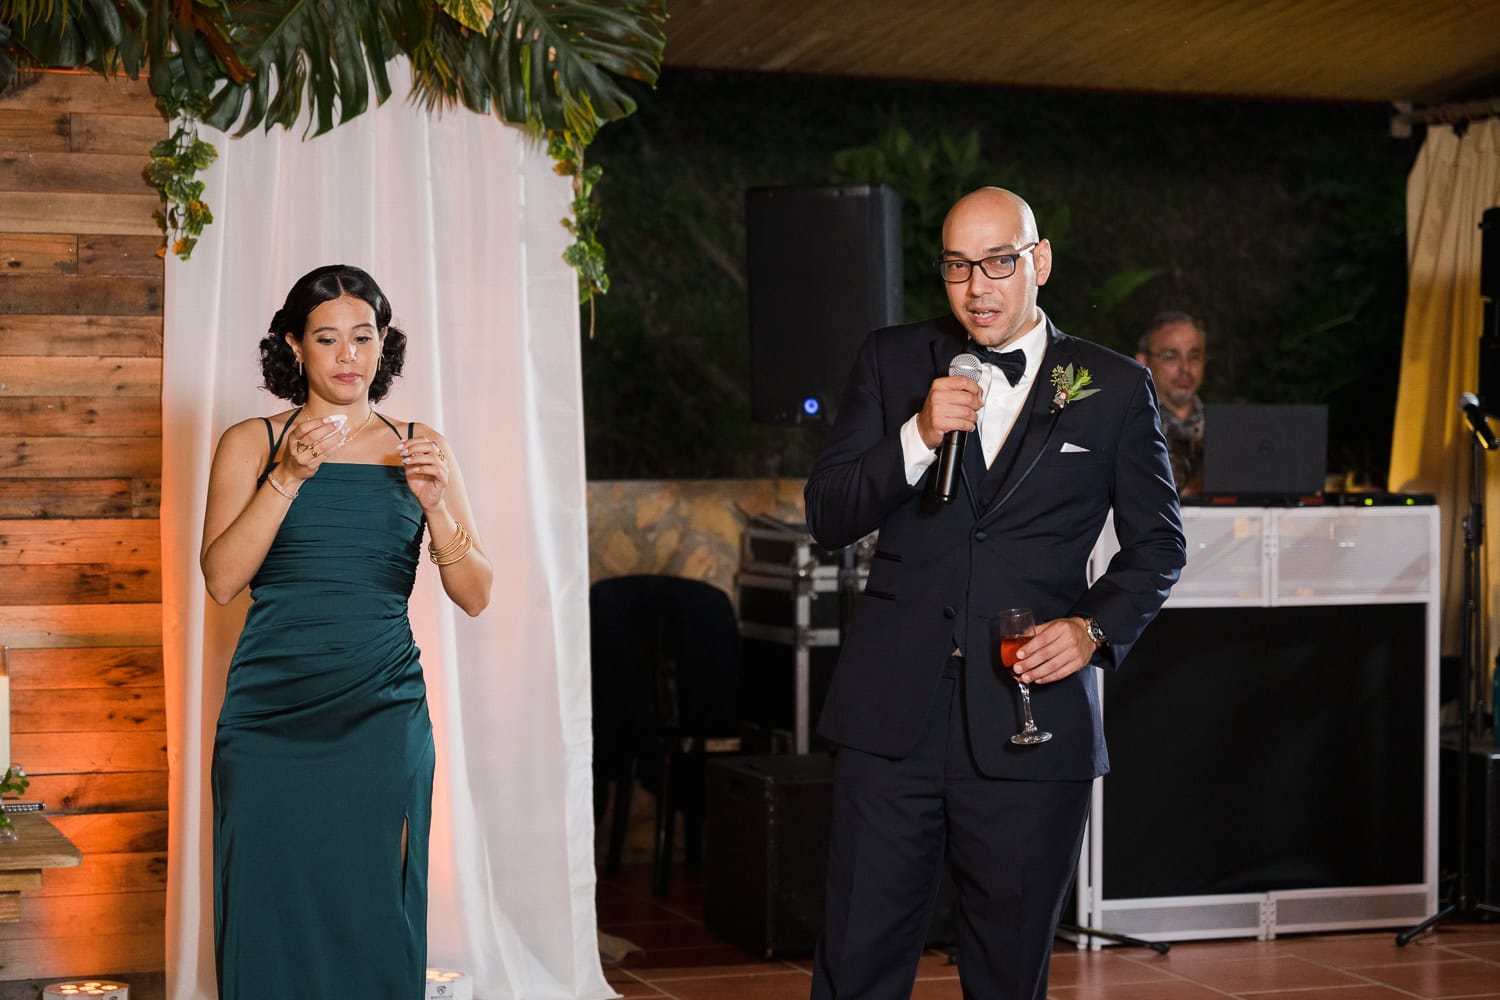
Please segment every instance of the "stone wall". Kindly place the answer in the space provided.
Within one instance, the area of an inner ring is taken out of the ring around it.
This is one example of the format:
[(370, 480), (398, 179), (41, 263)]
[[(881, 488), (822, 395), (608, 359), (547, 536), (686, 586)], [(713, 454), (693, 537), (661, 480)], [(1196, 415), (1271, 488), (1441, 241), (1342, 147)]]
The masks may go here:
[(802, 480), (630, 480), (589, 482), (588, 491), (590, 581), (627, 574), (658, 573), (704, 580), (735, 596), (734, 578), (739, 566), (743, 528), (758, 514), (797, 524), (803, 523)]

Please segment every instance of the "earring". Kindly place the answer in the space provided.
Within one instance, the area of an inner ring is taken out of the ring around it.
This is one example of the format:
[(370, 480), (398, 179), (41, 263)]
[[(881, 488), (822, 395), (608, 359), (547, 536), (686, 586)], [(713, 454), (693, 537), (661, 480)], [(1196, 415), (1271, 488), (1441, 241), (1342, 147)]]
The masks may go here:
[(299, 357), (296, 362), (299, 377), (302, 377), (303, 373), (303, 366), (302, 362)]

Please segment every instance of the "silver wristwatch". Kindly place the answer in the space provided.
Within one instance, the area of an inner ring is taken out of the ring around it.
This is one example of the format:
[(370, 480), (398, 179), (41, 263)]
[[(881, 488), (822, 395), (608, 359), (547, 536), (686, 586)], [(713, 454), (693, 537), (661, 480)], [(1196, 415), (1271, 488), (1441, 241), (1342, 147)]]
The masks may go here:
[(1102, 627), (1094, 617), (1085, 618), (1086, 629), (1090, 638), (1097, 648), (1101, 648), (1108, 645), (1108, 639)]

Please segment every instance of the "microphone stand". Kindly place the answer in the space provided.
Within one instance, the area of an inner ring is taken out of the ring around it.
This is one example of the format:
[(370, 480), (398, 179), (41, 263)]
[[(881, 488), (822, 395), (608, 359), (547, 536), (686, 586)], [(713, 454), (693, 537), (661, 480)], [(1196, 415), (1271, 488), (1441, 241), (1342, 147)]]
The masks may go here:
[(1171, 948), (1168, 942), (1150, 941), (1126, 935), (1060, 921), (1057, 930), (1074, 934), (1080, 937), (1090, 937), (1108, 940), (1125, 945), (1150, 949), (1158, 954), (1166, 955)]
[(1479, 665), (1483, 659), (1482, 634), (1478, 614), (1478, 599), (1481, 589), (1481, 566), (1479, 557), (1484, 535), (1484, 477), (1483, 450), (1477, 430), (1471, 438), (1471, 477), (1468, 515), (1464, 519), (1464, 568), (1462, 614), (1462, 646), (1459, 666), (1460, 694), (1460, 717), (1457, 807), (1457, 868), (1449, 901), (1426, 920), (1398, 934), (1394, 941), (1401, 947), (1451, 914), (1468, 917), (1485, 913), (1500, 914), (1500, 908), (1473, 899), (1469, 893), (1468, 848), (1469, 834), (1468, 813), (1470, 736), (1476, 702), (1472, 689)]

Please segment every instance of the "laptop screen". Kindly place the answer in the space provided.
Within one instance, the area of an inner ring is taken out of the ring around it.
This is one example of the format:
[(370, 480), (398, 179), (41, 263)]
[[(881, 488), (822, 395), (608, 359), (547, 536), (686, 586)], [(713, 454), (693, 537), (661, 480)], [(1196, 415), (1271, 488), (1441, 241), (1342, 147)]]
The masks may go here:
[(1209, 404), (1205, 408), (1203, 476), (1204, 496), (1283, 497), (1309, 496), (1323, 492), (1327, 461), (1327, 409), (1326, 405), (1278, 404)]

